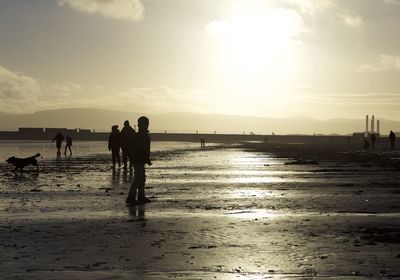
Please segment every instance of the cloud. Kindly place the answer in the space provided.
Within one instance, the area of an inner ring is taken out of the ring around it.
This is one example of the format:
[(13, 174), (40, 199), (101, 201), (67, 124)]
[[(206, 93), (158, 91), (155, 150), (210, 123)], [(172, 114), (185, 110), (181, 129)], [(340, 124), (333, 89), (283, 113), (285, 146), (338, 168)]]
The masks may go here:
[(358, 16), (354, 16), (345, 14), (341, 14), (340, 17), (345, 25), (346, 25), (352, 28), (357, 28), (362, 26), (364, 22), (362, 18)]
[(381, 54), (375, 59), (377, 60), (371, 63), (365, 64), (364, 64), (359, 67), (359, 70), (363, 72), (374, 72), (395, 71), (400, 71), (400, 56), (383, 54)]
[(384, 3), (389, 4), (396, 5), (400, 4), (400, 0), (379, 0), (382, 1)]
[(52, 108), (53, 105), (62, 100), (69, 100), (73, 94), (79, 94), (82, 92), (82, 88), (78, 83), (68, 82), (60, 84), (50, 84), (38, 81), (35, 79), (26, 75), (12, 71), (0, 65), (0, 106), (3, 112), (20, 113), (32, 112), (38, 110), (46, 108)]
[(133, 88), (126, 91), (118, 92), (110, 95), (100, 96), (86, 100), (80, 100), (79, 103), (87, 104), (101, 108), (107, 108), (111, 107), (117, 110), (157, 112), (174, 112), (178, 110), (197, 112), (204, 111), (204, 108), (212, 108), (214, 99), (212, 94), (209, 92), (201, 90), (179, 90), (164, 86), (157, 86), (159, 87), (139, 88)]
[(139, 0), (58, 0), (57, 2), (59, 6), (68, 6), (73, 9), (90, 14), (98, 15), (100, 16), (117, 19), (139, 20), (143, 19), (144, 9), (143, 3)]
[(19, 73), (15, 73), (1, 66), (0, 67), (0, 104), (2, 111), (7, 112), (23, 112), (26, 110), (30, 110), (35, 103), (39, 100), (41, 94), (39, 85), (36, 80), (32, 78)]
[(0, 67), (0, 99), (22, 99), (26, 98), (28, 99), (32, 99), (39, 95), (40, 90), (38, 89), (40, 88), (37, 82), (33, 78), (26, 76), (22, 74), (15, 73), (1, 66)]
[(283, 0), (286, 2), (292, 5), (299, 7), (301, 12), (309, 14), (313, 14), (319, 11), (325, 10), (332, 7), (336, 4), (337, 0)]

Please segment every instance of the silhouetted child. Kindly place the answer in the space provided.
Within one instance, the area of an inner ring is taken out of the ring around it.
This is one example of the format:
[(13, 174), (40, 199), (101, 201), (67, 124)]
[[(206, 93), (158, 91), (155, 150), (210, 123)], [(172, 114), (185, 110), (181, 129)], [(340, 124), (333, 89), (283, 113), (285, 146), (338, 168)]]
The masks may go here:
[(122, 129), (120, 133), (120, 141), (122, 152), (122, 156), (125, 170), (127, 168), (127, 164), (128, 158), (130, 163), (129, 167), (132, 168), (132, 159), (133, 143), (135, 135), (135, 131), (130, 125), (128, 120), (127, 119), (124, 123), (124, 127)]
[(112, 163), (114, 168), (117, 161), (118, 165), (119, 167), (120, 165), (120, 145), (121, 147), (120, 138), (120, 133), (118, 129), (118, 125), (114, 125), (113, 124), (111, 133), (109, 134), (108, 143), (108, 150), (112, 152)]
[(394, 132), (392, 131), (390, 131), (389, 137), (392, 151), (395, 147), (395, 142), (396, 136)]
[(376, 136), (373, 132), (370, 136), (371, 143), (371, 147), (374, 148), (376, 140)]
[(62, 132), (58, 132), (54, 138), (53, 137), (52, 142), (56, 141), (57, 153), (57, 155), (60, 155), (61, 153), (61, 151), (60, 151), (62, 143), (64, 139), (64, 136), (60, 133)]
[(145, 170), (145, 164), (152, 165), (150, 158), (150, 137), (148, 132), (149, 123), (149, 119), (143, 116), (138, 119), (138, 125), (139, 131), (135, 135), (133, 149), (133, 158), (134, 178), (130, 188), (128, 196), (126, 200), (126, 204), (142, 204), (152, 201), (145, 196), (145, 183), (146, 179)]
[(70, 136), (66, 135), (66, 144), (65, 148), (64, 155), (66, 155), (67, 149), (68, 148), (70, 152), (70, 155), (72, 155), (72, 149), (71, 151), (72, 142), (72, 138)]

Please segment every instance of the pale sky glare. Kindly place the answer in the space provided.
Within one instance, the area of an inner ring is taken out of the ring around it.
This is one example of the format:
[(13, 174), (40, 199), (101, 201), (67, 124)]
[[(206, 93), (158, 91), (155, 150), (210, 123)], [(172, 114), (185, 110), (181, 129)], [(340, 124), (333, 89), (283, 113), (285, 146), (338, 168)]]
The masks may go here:
[(80, 107), (90, 107), (137, 112), (189, 112), (251, 115), (271, 117), (307, 117), (320, 119), (339, 118), (363, 118), (365, 114), (374, 114), (383, 118), (400, 120), (400, 37), (397, 30), (400, 25), (400, 1), (392, 0), (43, 0), (39, 1), (3, 0), (0, 4), (0, 102), (2, 112), (31, 112), (48, 109)]

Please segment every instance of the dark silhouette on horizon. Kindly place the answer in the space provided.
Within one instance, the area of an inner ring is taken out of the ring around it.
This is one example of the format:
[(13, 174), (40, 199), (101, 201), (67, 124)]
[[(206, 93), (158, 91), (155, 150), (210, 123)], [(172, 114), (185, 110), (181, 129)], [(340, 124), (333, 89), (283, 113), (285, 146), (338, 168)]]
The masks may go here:
[(70, 152), (70, 155), (72, 155), (72, 149), (71, 151), (72, 143), (72, 137), (71, 137), (68, 135), (66, 135), (66, 144), (64, 154), (65, 156), (68, 148)]
[(112, 161), (113, 167), (114, 169), (117, 162), (119, 168), (121, 164), (120, 159), (120, 151), (121, 145), (120, 132), (118, 128), (118, 125), (113, 125), (111, 129), (112, 129), (108, 139), (108, 150), (111, 151), (112, 155)]
[(148, 129), (149, 125), (149, 119), (143, 116), (138, 119), (138, 127), (139, 131), (134, 136), (133, 147), (133, 151), (132, 155), (133, 157), (134, 177), (133, 181), (129, 190), (128, 196), (126, 200), (126, 204), (130, 205), (141, 204), (152, 201), (145, 196), (145, 183), (146, 179), (145, 170), (145, 164), (152, 165), (150, 158), (150, 137)]
[(122, 129), (120, 133), (120, 141), (124, 166), (125, 170), (127, 167), (127, 163), (129, 158), (129, 168), (132, 168), (133, 164), (132, 157), (133, 144), (136, 131), (130, 126), (128, 119), (124, 122), (124, 126)]
[(205, 144), (206, 142), (205, 138), (201, 138), (200, 140), (201, 148), (205, 148)]
[(395, 144), (396, 136), (394, 132), (392, 131), (390, 131), (389, 136), (389, 138), (392, 151), (393, 150), (395, 149)]
[(368, 140), (366, 139), (368, 138), (364, 138), (363, 141), (363, 148), (364, 150), (368, 150), (370, 146), (370, 144)]
[(52, 140), (52, 144), (55, 140), (56, 141), (57, 153), (57, 155), (60, 155), (61, 153), (61, 146), (64, 139), (64, 137), (61, 132), (58, 132)]
[(376, 137), (376, 136), (373, 132), (370, 136), (371, 146), (373, 149), (375, 147)]

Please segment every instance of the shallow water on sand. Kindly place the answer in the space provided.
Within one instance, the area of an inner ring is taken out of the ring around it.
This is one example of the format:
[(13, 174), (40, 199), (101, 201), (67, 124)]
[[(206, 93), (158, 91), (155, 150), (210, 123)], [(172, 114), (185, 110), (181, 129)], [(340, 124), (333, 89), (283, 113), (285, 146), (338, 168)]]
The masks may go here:
[(22, 175), (11, 173), (13, 167), (0, 163), (0, 243), (4, 253), (0, 257), (0, 275), (12, 279), (40, 279), (48, 277), (55, 279), (135, 279), (265, 279), (270, 277), (280, 279), (300, 277), (354, 278), (399, 277), (400, 224), (399, 220), (400, 204), (399, 173), (382, 168), (363, 167), (355, 163), (323, 162), (319, 164), (285, 165), (293, 159), (277, 158), (267, 154), (243, 150), (236, 146), (212, 146), (201, 150), (198, 143), (153, 142), (153, 166), (147, 168), (146, 194), (154, 201), (143, 206), (127, 207), (123, 204), (133, 175), (131, 170), (112, 169), (109, 155), (104, 142), (77, 142), (74, 146), (74, 156), (54, 157), (54, 147), (47, 143), (0, 143), (0, 157), (5, 158), (10, 155), (27, 156), (40, 152), (40, 173), (29, 167)]

